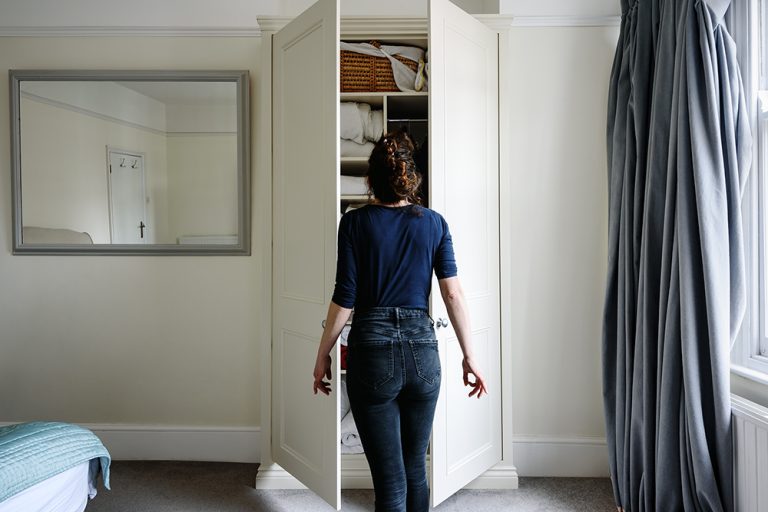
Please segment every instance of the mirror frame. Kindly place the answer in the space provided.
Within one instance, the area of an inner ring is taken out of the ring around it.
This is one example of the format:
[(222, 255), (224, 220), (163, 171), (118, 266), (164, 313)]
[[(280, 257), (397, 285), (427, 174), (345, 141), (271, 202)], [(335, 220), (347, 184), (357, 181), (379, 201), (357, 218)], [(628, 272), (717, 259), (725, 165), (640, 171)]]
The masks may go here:
[[(247, 70), (228, 71), (224, 70), (201, 71), (133, 70), (26, 70), (10, 69), (9, 74), (11, 134), (12, 206), (12, 251), (14, 255), (32, 254), (85, 255), (250, 255), (251, 251), (250, 124), (250, 97), (249, 74)], [(234, 245), (117, 244), (77, 245), (71, 244), (24, 244), (22, 238), (22, 187), (20, 90), (22, 81), (134, 81), (195, 82), (236, 82), (237, 108), (237, 151), (238, 243)]]

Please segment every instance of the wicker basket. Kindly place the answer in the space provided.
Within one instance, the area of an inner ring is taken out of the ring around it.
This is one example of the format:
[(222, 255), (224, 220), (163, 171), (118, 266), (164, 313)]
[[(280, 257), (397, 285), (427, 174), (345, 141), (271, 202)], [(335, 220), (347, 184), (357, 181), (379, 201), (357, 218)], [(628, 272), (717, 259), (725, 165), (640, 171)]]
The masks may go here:
[[(399, 91), (393, 76), (392, 65), (389, 59), (385, 57), (376, 57), (346, 50), (340, 50), (340, 73), (341, 92), (370, 92)], [(418, 68), (418, 63), (407, 58), (396, 55), (394, 57), (415, 72)], [(375, 46), (380, 46), (375, 42), (370, 43)]]

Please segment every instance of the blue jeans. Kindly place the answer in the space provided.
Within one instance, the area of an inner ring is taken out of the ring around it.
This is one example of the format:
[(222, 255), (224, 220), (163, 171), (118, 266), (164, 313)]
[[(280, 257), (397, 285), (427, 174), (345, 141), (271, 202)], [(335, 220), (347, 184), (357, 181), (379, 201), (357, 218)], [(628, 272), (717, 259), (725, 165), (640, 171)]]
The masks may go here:
[(355, 313), (348, 341), (347, 386), (351, 408), (372, 474), (377, 512), (421, 512), (429, 509), (429, 488), (426, 475), (426, 457), (441, 380), (441, 370), (433, 323), (425, 310), (390, 307), (370, 309)]

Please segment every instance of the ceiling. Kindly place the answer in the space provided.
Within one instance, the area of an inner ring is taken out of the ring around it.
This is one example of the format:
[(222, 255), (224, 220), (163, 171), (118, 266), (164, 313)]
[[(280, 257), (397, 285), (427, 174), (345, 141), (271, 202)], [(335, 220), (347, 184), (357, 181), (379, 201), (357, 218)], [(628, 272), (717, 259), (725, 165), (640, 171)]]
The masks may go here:
[(168, 105), (212, 105), (216, 106), (227, 105), (237, 105), (236, 83), (190, 82), (146, 82), (122, 81), (115, 83)]

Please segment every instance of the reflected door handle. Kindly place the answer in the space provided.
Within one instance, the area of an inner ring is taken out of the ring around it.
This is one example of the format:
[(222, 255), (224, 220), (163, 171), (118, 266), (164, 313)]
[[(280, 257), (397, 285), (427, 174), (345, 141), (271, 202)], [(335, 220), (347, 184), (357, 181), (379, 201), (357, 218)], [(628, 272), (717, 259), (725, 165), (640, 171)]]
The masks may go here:
[(442, 317), (437, 319), (436, 326), (438, 328), (444, 327), (448, 327), (449, 326), (449, 322), (448, 319)]

